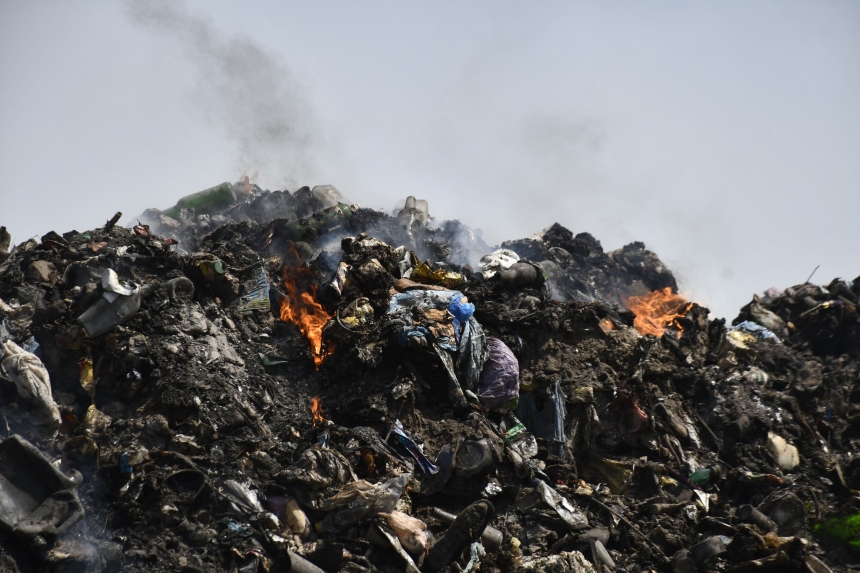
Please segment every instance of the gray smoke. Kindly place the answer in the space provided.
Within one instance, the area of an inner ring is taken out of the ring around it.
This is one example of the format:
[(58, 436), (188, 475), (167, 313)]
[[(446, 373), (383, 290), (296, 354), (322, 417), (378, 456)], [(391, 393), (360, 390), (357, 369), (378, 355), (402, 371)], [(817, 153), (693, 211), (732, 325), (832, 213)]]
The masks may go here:
[(268, 181), (294, 189), (301, 182), (315, 180), (318, 174), (314, 155), (321, 145), (319, 122), (300, 85), (286, 65), (245, 36), (231, 36), (215, 28), (208, 19), (189, 13), (183, 3), (163, 0), (129, 0), (128, 9), (133, 21), (177, 44), (193, 64), (197, 74), (197, 84), (192, 94), (194, 107), (203, 112), (208, 120), (223, 131), (236, 147), (236, 176), (261, 174)]

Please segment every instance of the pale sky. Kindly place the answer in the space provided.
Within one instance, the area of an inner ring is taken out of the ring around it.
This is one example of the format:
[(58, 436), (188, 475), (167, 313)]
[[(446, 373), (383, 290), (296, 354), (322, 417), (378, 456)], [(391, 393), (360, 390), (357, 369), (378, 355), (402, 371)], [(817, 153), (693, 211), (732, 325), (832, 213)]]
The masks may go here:
[(17, 243), (46, 232), (99, 227), (118, 209), (128, 218), (150, 207), (168, 208), (181, 196), (255, 171), (263, 188), (293, 190), (301, 185), (332, 184), (355, 203), (387, 210), (410, 194), (428, 200), (435, 219), (457, 218), (481, 230), (490, 244), (526, 236), (557, 221), (575, 232), (589, 231), (609, 250), (640, 239), (674, 270), (684, 291), (718, 315), (732, 318), (753, 293), (803, 282), (818, 264), (813, 283), (860, 274), (860, 2), (729, 1), (725, 2), (370, 2), (152, 2), (0, 0), (0, 219)]

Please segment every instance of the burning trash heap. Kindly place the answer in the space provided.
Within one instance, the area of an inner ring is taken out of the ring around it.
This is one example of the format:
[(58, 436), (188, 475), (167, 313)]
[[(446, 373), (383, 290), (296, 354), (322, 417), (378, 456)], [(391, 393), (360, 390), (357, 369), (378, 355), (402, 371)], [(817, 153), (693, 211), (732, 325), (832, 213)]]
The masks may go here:
[(411, 197), (392, 215), (352, 205), (332, 186), (269, 193), (244, 181), (189, 196), (167, 211), (148, 210), (128, 228), (118, 226), (119, 213), (98, 230), (47, 234), (12, 247), (3, 227), (0, 238), (0, 571), (228, 571), (232, 572), (447, 571), (703, 572), (843, 571), (860, 564), (860, 375), (860, 278), (818, 286), (808, 283), (754, 297), (730, 325), (680, 294), (671, 271), (640, 242), (606, 253), (594, 237), (555, 224), (532, 236), (489, 248), (477, 232), (456, 221), (434, 223), (426, 203)]

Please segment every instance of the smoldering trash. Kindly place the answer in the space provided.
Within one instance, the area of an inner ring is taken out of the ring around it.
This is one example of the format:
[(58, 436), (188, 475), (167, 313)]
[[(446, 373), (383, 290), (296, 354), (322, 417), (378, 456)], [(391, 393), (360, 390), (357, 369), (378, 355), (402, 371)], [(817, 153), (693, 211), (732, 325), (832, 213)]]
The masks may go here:
[(640, 242), (607, 253), (593, 235), (554, 224), (536, 234), (492, 247), (460, 221), (435, 221), (426, 202), (410, 197), (391, 215), (352, 204), (332, 185), (270, 193), (244, 180), (185, 197), (169, 210), (149, 209), (125, 228), (116, 215), (99, 229), (48, 234), (0, 249), (0, 570), (18, 572), (184, 571), (267, 572), (456, 571), (697, 572), (844, 571), (860, 565), (860, 317), (860, 279), (797, 285), (755, 296), (730, 324), (680, 293), (672, 272)]

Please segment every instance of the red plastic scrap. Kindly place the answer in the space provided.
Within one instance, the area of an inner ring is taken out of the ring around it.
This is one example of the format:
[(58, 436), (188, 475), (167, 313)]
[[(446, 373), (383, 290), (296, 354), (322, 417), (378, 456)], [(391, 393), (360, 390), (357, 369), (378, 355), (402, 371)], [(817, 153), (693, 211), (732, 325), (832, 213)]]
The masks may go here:
[(623, 391), (619, 391), (618, 395), (616, 399), (616, 403), (620, 411), (618, 426), (620, 434), (627, 435), (641, 431), (649, 427), (648, 415), (640, 409), (632, 397)]

